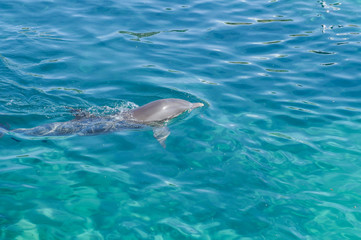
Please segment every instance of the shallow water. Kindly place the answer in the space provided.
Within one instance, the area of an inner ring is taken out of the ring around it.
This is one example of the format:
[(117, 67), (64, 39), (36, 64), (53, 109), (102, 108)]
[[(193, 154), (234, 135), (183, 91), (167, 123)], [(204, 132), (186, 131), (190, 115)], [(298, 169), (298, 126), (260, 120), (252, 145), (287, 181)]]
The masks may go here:
[(153, 137), (151, 131), (127, 131), (105, 135), (49, 139), (13, 139), (6, 134), (0, 140), (0, 239), (80, 239), (152, 239), (156, 240), (177, 239), (361, 239), (361, 176), (361, 143), (360, 136), (361, 110), (360, 9), (360, 0), (328, 1), (237, 0), (154, 1), (74, 1), (6, 0), (0, 2), (0, 90), (0, 122), (14, 129), (73, 119), (66, 107), (89, 109), (97, 114), (109, 114), (162, 98), (178, 98), (206, 103), (206, 107), (199, 109), (171, 124), (166, 150), (162, 148)]

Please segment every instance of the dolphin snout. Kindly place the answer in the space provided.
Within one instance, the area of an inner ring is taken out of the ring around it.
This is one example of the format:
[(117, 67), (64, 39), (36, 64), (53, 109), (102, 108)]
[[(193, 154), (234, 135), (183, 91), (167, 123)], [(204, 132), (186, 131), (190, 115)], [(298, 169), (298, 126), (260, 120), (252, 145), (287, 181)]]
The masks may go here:
[(191, 109), (194, 109), (199, 107), (203, 107), (205, 105), (202, 103), (192, 103), (192, 105)]

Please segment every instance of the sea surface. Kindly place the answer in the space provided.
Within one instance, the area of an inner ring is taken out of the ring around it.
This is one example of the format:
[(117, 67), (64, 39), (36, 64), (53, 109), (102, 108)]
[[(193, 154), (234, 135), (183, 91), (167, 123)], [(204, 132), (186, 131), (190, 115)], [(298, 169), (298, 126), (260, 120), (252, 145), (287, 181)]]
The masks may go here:
[(68, 108), (83, 109), (100, 116), (112, 114), (162, 98), (179, 98), (194, 102), (203, 102), (205, 106), (181, 117), (169, 125), (171, 133), (165, 149), (155, 140), (151, 131), (125, 131), (103, 135), (42, 138), (21, 138), (6, 134), (0, 139), (0, 240), (108, 240), (127, 239), (168, 240), (179, 239), (220, 240), (303, 239), (308, 240), (361, 239), (361, 0), (175, 0), (171, 1), (161, 0), (0, 0), (0, 123), (7, 128), (29, 128), (48, 123), (66, 121), (74, 118)]

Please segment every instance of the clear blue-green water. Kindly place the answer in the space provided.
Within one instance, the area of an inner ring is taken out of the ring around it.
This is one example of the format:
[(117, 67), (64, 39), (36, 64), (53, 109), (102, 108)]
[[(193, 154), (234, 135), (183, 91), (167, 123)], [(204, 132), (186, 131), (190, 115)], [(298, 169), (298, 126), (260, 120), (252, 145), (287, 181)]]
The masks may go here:
[(207, 105), (169, 125), (171, 132), (164, 150), (153, 137), (151, 131), (127, 131), (103, 135), (45, 139), (17, 139), (5, 134), (0, 140), (0, 240), (45, 240), (186, 239), (217, 240), (286, 239), (361, 239), (361, 15), (361, 0), (322, 1), (280, 0), (197, 0), (153, 1), (75, 0), (1, 0), (0, 8), (0, 122), (14, 129), (73, 119), (66, 107), (89, 109), (97, 114), (107, 114), (162, 98), (180, 98), (191, 101), (202, 101)]

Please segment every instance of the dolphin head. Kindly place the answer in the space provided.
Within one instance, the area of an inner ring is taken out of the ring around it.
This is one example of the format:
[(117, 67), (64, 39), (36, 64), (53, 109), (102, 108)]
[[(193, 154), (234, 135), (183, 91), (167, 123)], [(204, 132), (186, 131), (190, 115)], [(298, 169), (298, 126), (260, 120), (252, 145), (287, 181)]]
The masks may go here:
[(196, 108), (204, 106), (204, 103), (193, 103), (180, 99), (171, 98), (167, 99), (163, 99), (154, 101), (132, 110), (132, 115), (133, 119), (137, 122), (143, 123), (162, 122), (169, 120), (176, 117), (186, 111), (190, 111)]

